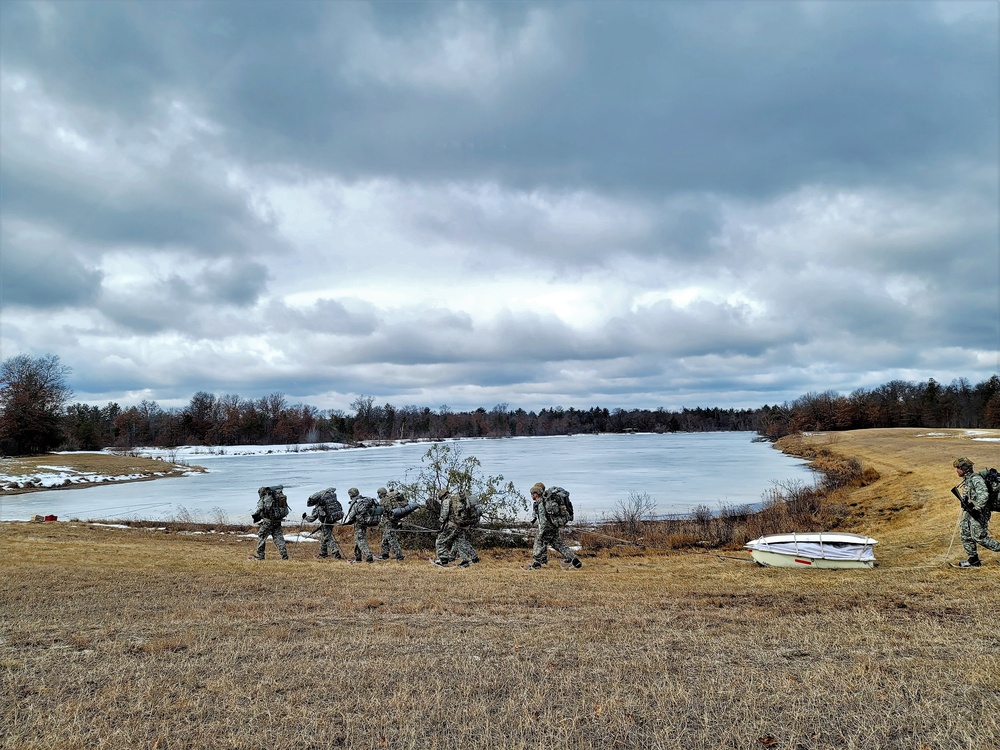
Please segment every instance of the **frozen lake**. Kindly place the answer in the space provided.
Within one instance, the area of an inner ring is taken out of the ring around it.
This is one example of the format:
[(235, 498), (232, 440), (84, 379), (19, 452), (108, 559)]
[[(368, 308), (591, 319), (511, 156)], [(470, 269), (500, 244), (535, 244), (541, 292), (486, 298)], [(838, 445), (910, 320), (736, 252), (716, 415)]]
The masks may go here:
[[(767, 443), (753, 443), (754, 432), (695, 433), (568, 436), (448, 441), (466, 456), (477, 456), (486, 475), (502, 475), (525, 494), (536, 481), (569, 489), (579, 518), (598, 519), (634, 492), (651, 495), (660, 514), (687, 513), (700, 504), (717, 511), (720, 505), (756, 504), (775, 483), (798, 480), (810, 486), (814, 476), (803, 460), (785, 456)], [(348, 488), (354, 486), (370, 497), (390, 480), (406, 481), (418, 471), (429, 444), (421, 443), (358, 449), (237, 455), (229, 447), (225, 455), (179, 451), (177, 459), (207, 468), (207, 473), (184, 477), (48, 491), (0, 497), (0, 520), (27, 520), (34, 514), (53, 514), (66, 519), (174, 520), (186, 512), (197, 521), (218, 521), (221, 517), (233, 523), (248, 523), (257, 500), (256, 489), (262, 485), (284, 485), (294, 519), (306, 510), (306, 497), (325, 487), (335, 487), (346, 507)]]

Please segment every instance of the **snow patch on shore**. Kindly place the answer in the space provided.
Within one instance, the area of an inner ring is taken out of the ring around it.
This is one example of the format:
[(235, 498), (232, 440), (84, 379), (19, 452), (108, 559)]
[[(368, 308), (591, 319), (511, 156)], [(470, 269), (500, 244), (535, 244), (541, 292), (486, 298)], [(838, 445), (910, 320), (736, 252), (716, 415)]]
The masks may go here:
[(159, 472), (148, 474), (107, 475), (98, 473), (82, 472), (76, 471), (69, 467), (53, 466), (39, 466), (46, 471), (17, 475), (0, 474), (0, 490), (7, 489), (40, 488), (53, 488), (66, 486), (74, 484), (88, 484), (127, 481), (164, 476), (169, 472)]

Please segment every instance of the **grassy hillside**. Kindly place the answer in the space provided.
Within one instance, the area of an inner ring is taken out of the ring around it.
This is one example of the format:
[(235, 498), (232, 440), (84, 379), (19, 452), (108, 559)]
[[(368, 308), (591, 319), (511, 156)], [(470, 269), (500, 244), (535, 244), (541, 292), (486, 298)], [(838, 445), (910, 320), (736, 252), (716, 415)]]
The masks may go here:
[(471, 569), (438, 569), (412, 554), (405, 562), (358, 565), (314, 560), (301, 546), (292, 548), (293, 561), (247, 561), (251, 540), (77, 524), (2, 524), (0, 534), (0, 748), (37, 748), (598, 748), (981, 749), (1000, 746), (996, 607), (1000, 567), (987, 551), (985, 568), (961, 572), (943, 564), (956, 518), (951, 462), (957, 454), (997, 465), (998, 443), (978, 443), (957, 432), (942, 438), (921, 437), (918, 431), (877, 431), (808, 437), (788, 449), (858, 456), (883, 477), (850, 497), (853, 530), (877, 536), (880, 567), (871, 571), (767, 570), (740, 560), (701, 553), (662, 553), (625, 558), (608, 551), (585, 557), (583, 570), (523, 571), (524, 551), (489, 552)]

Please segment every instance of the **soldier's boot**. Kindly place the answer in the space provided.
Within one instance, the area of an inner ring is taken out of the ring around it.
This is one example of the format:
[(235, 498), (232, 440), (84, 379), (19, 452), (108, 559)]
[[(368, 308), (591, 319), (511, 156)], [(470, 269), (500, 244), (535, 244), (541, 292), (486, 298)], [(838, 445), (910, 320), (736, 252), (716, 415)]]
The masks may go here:
[(981, 567), (982, 564), (980, 560), (977, 555), (977, 557), (970, 557), (968, 560), (960, 562), (958, 567), (962, 568), (966, 568)]
[(542, 564), (536, 561), (527, 566), (527, 570), (541, 570), (542, 568)]
[(333, 557), (336, 559), (343, 559), (343, 556), (339, 550), (333, 552)]
[(577, 569), (581, 568), (582, 566), (582, 562), (578, 559), (580, 558), (574, 558), (572, 561), (572, 566)]

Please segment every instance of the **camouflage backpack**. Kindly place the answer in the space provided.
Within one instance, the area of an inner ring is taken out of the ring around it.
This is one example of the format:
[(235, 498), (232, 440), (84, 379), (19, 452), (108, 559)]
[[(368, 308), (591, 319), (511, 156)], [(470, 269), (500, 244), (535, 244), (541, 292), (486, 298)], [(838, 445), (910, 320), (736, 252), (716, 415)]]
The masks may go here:
[(308, 498), (307, 503), (308, 507), (319, 506), (325, 511), (321, 514), (314, 514), (317, 516), (323, 515), (322, 522), (328, 524), (333, 524), (344, 517), (343, 506), (337, 497), (335, 488), (328, 488), (328, 489), (315, 493)]
[(373, 498), (361, 496), (357, 498), (357, 507), (355, 513), (355, 525), (370, 527), (378, 525), (385, 508), (381, 505)]
[(557, 486), (553, 486), (546, 489), (543, 494), (542, 500), (545, 504), (545, 509), (549, 518), (559, 526), (564, 526), (574, 519), (574, 510), (568, 491), (561, 487)]
[(476, 500), (464, 492), (458, 492), (452, 495), (452, 500), (451, 515), (453, 522), (462, 527), (469, 527), (479, 525), (483, 510)]
[(393, 521), (398, 521), (419, 509), (420, 505), (415, 502), (409, 502), (403, 492), (399, 490), (393, 490), (386, 495), (381, 501), (385, 509), (385, 515), (382, 517), (387, 517)]
[(988, 500), (986, 505), (986, 509), (992, 512), (1000, 512), (1000, 472), (995, 468), (988, 468), (977, 472), (983, 479), (986, 485), (988, 492)]
[(403, 508), (407, 505), (407, 500), (403, 492), (399, 490), (392, 490), (386, 494), (384, 498), (381, 499), (381, 504), (386, 508), (386, 512), (390, 513), (395, 510)]
[(259, 491), (259, 496), (263, 498), (263, 516), (271, 520), (279, 521), (285, 518), (289, 513), (289, 509), (286, 496), (283, 491), (283, 485), (271, 487), (262, 487)]

